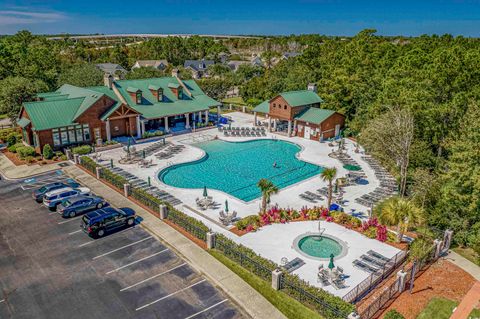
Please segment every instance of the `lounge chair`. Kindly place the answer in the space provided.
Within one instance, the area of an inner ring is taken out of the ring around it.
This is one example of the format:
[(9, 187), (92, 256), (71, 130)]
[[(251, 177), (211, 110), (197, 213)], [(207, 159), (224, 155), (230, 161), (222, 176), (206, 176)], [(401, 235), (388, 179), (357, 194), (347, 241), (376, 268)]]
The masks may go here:
[(376, 267), (383, 268), (385, 267), (386, 262), (367, 255), (363, 255), (359, 258), (361, 258), (363, 262), (364, 261)]
[(372, 250), (369, 250), (367, 253), (367, 254), (372, 256), (378, 259), (386, 262), (390, 261), (390, 258), (388, 258), (379, 253), (376, 252)]
[(363, 262), (357, 259), (352, 262), (352, 263), (355, 267), (360, 268), (360, 269), (370, 273), (377, 273), (379, 269), (378, 269)]

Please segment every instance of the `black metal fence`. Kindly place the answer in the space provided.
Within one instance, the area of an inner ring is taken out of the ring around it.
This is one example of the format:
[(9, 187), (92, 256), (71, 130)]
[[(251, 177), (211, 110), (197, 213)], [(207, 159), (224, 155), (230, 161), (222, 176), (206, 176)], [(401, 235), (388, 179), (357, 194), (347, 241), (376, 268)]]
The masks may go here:
[(160, 206), (163, 202), (160, 200), (155, 198), (151, 198), (151, 197), (146, 195), (142, 190), (138, 189), (135, 187), (131, 186), (130, 189), (130, 194), (128, 194), (155, 212), (159, 213), (160, 207)]
[(182, 213), (174, 209), (170, 209), (167, 215), (167, 219), (171, 221), (185, 230), (197, 238), (205, 242), (206, 240), (206, 235), (209, 231), (208, 227), (203, 224), (202, 223), (203, 227), (199, 226), (201, 222), (194, 222), (189, 218)]
[(359, 301), (379, 284), (386, 278), (406, 260), (407, 255), (407, 251), (401, 251), (395, 255), (379, 272), (372, 274), (355, 287), (343, 297), (344, 300), (351, 303), (355, 303)]
[(368, 319), (373, 317), (385, 304), (399, 292), (400, 284), (400, 278), (394, 281), (391, 285), (384, 290), (382, 294), (371, 303), (360, 315), (362, 319)]

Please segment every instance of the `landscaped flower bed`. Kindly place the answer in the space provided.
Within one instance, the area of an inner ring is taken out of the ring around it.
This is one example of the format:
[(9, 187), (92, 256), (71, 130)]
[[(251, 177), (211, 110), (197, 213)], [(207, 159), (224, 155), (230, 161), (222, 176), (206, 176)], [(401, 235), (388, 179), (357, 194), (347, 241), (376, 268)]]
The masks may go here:
[(395, 242), (395, 236), (387, 230), (386, 226), (380, 224), (376, 218), (372, 218), (362, 223), (361, 219), (339, 211), (328, 211), (325, 207), (321, 207), (316, 206), (309, 208), (305, 206), (300, 210), (279, 208), (278, 206), (273, 206), (264, 213), (247, 216), (236, 222), (235, 227), (231, 230), (238, 235), (243, 235), (249, 232), (255, 231), (262, 227), (277, 223), (284, 223), (300, 221), (325, 220), (327, 222), (333, 222), (363, 234), (369, 238), (376, 239), (382, 242)]

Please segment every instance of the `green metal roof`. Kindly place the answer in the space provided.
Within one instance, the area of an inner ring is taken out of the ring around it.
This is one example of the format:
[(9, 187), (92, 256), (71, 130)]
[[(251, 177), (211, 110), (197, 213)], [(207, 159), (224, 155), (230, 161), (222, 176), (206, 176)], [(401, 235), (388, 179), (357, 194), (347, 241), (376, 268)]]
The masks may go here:
[(169, 83), (168, 86), (170, 88), (178, 88), (182, 86), (178, 83)]
[(335, 111), (313, 107), (309, 107), (304, 111), (297, 115), (295, 118), (297, 121), (301, 121), (316, 124), (320, 124), (325, 120), (335, 113)]
[(141, 91), (141, 90), (135, 87), (128, 87), (127, 90), (128, 92), (135, 93), (139, 91)]
[(155, 90), (156, 91), (160, 89), (161, 87), (157, 85), (150, 85), (147, 87), (151, 90)]
[(60, 94), (67, 94), (69, 99), (82, 97), (83, 100), (72, 120), (77, 118), (79, 116), (85, 111), (93, 104), (99, 100), (103, 95), (103, 94), (96, 91), (90, 90), (86, 88), (77, 87), (69, 84), (64, 84), (56, 91), (61, 93)]
[(119, 102), (116, 102), (114, 105), (101, 116), (101, 120), (105, 121), (112, 113), (120, 107), (123, 103)]
[(31, 120), (33, 128), (38, 131), (76, 124), (74, 120), (76, 114), (84, 102), (85, 98), (82, 97), (64, 100), (31, 102), (25, 103), (23, 105)]
[[(219, 105), (219, 102), (207, 96), (200, 88), (194, 80), (186, 80), (182, 82), (189, 90), (192, 94), (191, 97), (184, 94), (181, 99), (177, 98), (170, 89), (168, 85), (179, 81), (174, 77), (164, 77), (160, 78), (156, 78), (132, 80), (121, 80), (115, 82), (115, 86), (130, 107), (142, 114), (142, 116), (148, 119), (160, 118), (167, 116), (177, 115), (207, 110), (211, 107)], [(131, 99), (130, 95), (127, 91), (129, 87), (139, 88), (142, 92), (142, 104), (137, 104)], [(159, 101), (153, 96), (149, 89), (150, 85), (163, 89), (163, 100)]]
[(253, 110), (254, 112), (265, 113), (265, 114), (269, 112), (269, 100), (267, 100), (257, 105)]
[(323, 101), (318, 95), (318, 94), (312, 91), (308, 90), (302, 90), (298, 91), (293, 91), (280, 93), (281, 96), (286, 100), (289, 105), (293, 107), (318, 103), (322, 103)]
[(31, 123), (32, 122), (28, 119), (26, 118), (22, 118), (18, 120), (17, 121), (17, 125), (23, 128), (27, 126), (27, 125)]

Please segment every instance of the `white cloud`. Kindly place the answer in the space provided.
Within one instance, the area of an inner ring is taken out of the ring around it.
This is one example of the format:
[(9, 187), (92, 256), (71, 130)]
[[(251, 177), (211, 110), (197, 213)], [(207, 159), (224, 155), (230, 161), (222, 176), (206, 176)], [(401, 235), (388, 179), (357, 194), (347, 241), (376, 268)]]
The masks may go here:
[(30, 8), (23, 8), (16, 7), (13, 11), (12, 9), (6, 10), (0, 10), (0, 25), (12, 25), (29, 24), (50, 23), (55, 22), (66, 19), (67, 17), (64, 13), (60, 12), (53, 11), (49, 11), (39, 12), (38, 9)]

